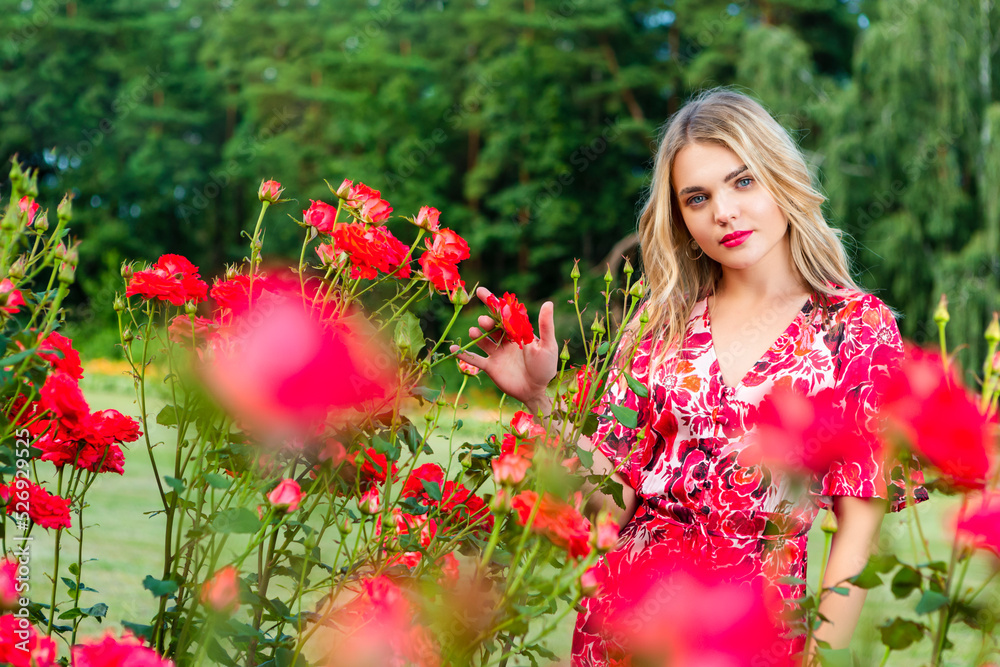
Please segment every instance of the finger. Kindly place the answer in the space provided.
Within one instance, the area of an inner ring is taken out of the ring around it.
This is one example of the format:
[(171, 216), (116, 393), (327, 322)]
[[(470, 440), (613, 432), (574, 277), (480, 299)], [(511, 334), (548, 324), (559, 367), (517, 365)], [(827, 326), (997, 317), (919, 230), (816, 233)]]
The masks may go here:
[(476, 296), (485, 304), (489, 298), (493, 296), (491, 292), (486, 288), (481, 286), (476, 289)]
[(482, 370), (485, 370), (489, 364), (489, 359), (480, 355), (466, 351), (464, 352), (457, 352), (460, 349), (458, 345), (451, 345), (450, 349), (452, 353), (456, 353), (456, 358), (466, 362)]
[(539, 338), (544, 346), (548, 348), (555, 348), (557, 345), (554, 327), (554, 305), (552, 301), (547, 301), (542, 304), (539, 313), (539, 318), (538, 322), (539, 332)]
[(480, 315), (477, 320), (479, 325), (483, 330), (487, 331), (491, 331), (496, 325), (496, 324), (492, 317), (484, 315)]
[(496, 350), (499, 345), (498, 341), (492, 336), (487, 336), (480, 339), (483, 334), (478, 328), (472, 327), (469, 331), (471, 339), (479, 339), (476, 343), (482, 350), (488, 354), (492, 354)]

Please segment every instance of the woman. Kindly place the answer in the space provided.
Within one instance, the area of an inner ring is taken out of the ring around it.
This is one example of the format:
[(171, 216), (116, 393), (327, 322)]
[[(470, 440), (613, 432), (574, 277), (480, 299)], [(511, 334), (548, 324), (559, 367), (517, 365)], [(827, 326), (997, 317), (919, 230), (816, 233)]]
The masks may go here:
[[(788, 134), (757, 102), (739, 93), (716, 88), (688, 102), (670, 121), (658, 147), (651, 190), (638, 222), (647, 291), (648, 335), (634, 345), (621, 344), (616, 369), (624, 363), (622, 350), (636, 351), (629, 371), (650, 390), (648, 398), (638, 398), (616, 372), (598, 409), (600, 426), (592, 437), (595, 472), (617, 471), (612, 477), (623, 485), (626, 510), (603, 498), (622, 526), (619, 548), (603, 557), (597, 566), (601, 595), (584, 601), (573, 639), (573, 665), (602, 665), (623, 649), (601, 631), (598, 617), (622, 603), (616, 585), (624, 574), (650, 562), (698, 559), (738, 580), (792, 576), (805, 579), (806, 534), (820, 507), (831, 506), (839, 522), (824, 583), (835, 586), (864, 568), (887, 506), (896, 511), (906, 502), (898, 471), (888, 476), (872, 436), (868, 456), (836, 463), (815, 481), (815, 502), (789, 516), (786, 490), (780, 476), (738, 459), (752, 437), (758, 404), (777, 386), (792, 387), (811, 396), (824, 388), (839, 388), (844, 410), (871, 428), (881, 381), (902, 354), (902, 343), (892, 313), (878, 298), (860, 291), (851, 278), (839, 234), (828, 226), (821, 213), (822, 195), (813, 187), (803, 156)], [(459, 357), (485, 371), (501, 389), (543, 416), (552, 408), (544, 390), (556, 373), (558, 349), (552, 322), (552, 303), (545, 303), (539, 314), (539, 339), (522, 349), (495, 335), (480, 342), (486, 357), (466, 352)], [(826, 595), (819, 611), (828, 619), (816, 634), (835, 648), (849, 645), (866, 593), (848, 584), (849, 595)], [(608, 404), (628, 405), (639, 412), (639, 428), (628, 429), (613, 419)], [(777, 586), (786, 600), (804, 593), (802, 586)], [(486, 331), (494, 324), (485, 316), (478, 321)], [(787, 648), (801, 653), (804, 638)], [(765, 528), (783, 525), (780, 535)]]

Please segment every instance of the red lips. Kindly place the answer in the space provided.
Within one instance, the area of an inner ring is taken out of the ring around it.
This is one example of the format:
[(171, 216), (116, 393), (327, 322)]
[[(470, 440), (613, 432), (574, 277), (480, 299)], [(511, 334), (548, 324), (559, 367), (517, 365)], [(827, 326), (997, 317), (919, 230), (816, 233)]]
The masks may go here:
[(752, 233), (751, 229), (744, 231), (739, 231), (728, 234), (721, 239), (720, 243), (725, 243), (748, 235)]

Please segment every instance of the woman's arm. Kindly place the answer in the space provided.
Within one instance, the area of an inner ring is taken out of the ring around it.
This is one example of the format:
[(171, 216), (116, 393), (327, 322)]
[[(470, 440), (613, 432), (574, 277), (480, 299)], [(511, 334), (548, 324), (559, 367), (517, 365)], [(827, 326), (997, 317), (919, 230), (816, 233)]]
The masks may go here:
[(826, 593), (818, 609), (828, 620), (816, 632), (816, 637), (827, 642), (835, 649), (848, 647), (861, 613), (867, 591), (846, 582), (848, 578), (855, 576), (864, 569), (879, 534), (881, 523), (888, 504), (880, 498), (861, 498), (838, 496), (833, 498), (833, 509), (838, 521), (838, 529), (833, 537), (830, 555), (823, 583), (824, 587), (842, 586), (849, 590), (847, 597), (836, 593)]

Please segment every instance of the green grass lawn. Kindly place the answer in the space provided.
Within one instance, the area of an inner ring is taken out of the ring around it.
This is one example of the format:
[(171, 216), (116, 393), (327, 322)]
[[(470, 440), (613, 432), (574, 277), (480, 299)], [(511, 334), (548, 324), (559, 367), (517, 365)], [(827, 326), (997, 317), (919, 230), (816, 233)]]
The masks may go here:
[[(154, 597), (141, 586), (145, 576), (151, 574), (158, 579), (162, 569), (164, 521), (162, 515), (151, 516), (159, 501), (148, 454), (141, 440), (126, 451), (125, 475), (104, 474), (87, 495), (89, 505), (82, 516), (87, 528), (83, 553), (85, 561), (83, 582), (98, 591), (83, 593), (81, 607), (103, 602), (110, 606), (103, 626), (119, 628), (121, 620), (147, 623), (155, 611)], [(886, 586), (871, 591), (852, 645), (862, 665), (877, 665), (883, 656), (877, 626), (899, 614), (913, 618), (918, 593), (903, 600), (894, 599)], [(131, 382), (126, 376), (101, 373), (89, 368), (81, 384), (93, 410), (112, 408), (133, 416), (139, 415)], [(937, 495), (921, 506), (921, 521), (928, 536), (935, 559), (948, 560), (946, 519), (956, 508), (955, 500)], [(32, 598), (47, 603), (51, 589), (45, 574), (52, 571), (54, 556), (52, 535), (41, 529), (35, 529), (32, 559)], [(902, 560), (913, 562), (910, 532), (911, 511), (887, 516), (882, 533), (882, 547), (896, 552)], [(476, 440), (495, 428), (495, 411), (473, 407), (459, 413), (464, 424), (455, 441)], [(972, 665), (978, 646), (978, 636), (959, 624), (951, 634), (956, 647), (946, 665)], [(928, 664), (929, 646), (925, 641), (914, 648), (893, 654), (887, 664), (902, 667)], [(574, 616), (570, 613), (546, 642), (557, 655), (568, 656)], [(817, 579), (823, 540), (818, 521), (810, 534), (811, 584)], [(968, 578), (970, 586), (982, 581), (990, 569), (984, 556), (977, 556)], [(65, 565), (75, 560), (77, 544), (73, 538), (63, 541), (61, 576), (67, 576)], [(172, 460), (172, 452), (164, 445), (153, 450), (162, 472)], [(443, 463), (447, 455), (447, 440), (431, 441), (436, 454), (431, 458)], [(166, 428), (154, 425), (150, 434), (154, 443), (171, 437)], [(95, 635), (103, 630), (90, 618), (81, 629), (82, 636)], [(164, 400), (153, 397), (148, 409), (155, 416)], [(65, 588), (60, 584), (59, 593), (65, 599)]]

